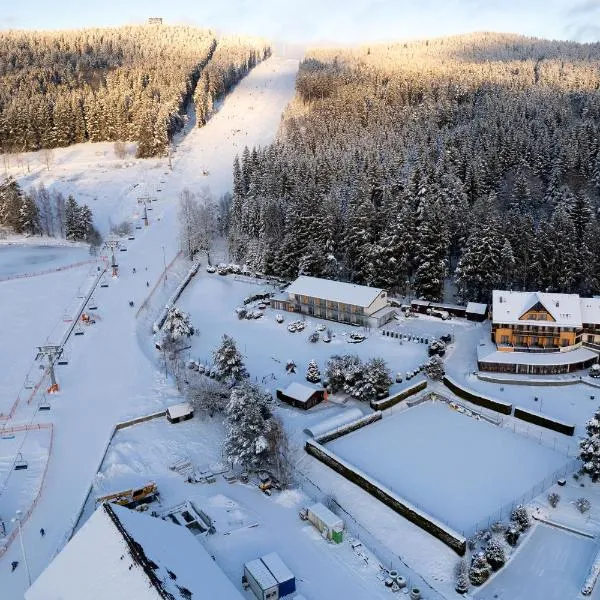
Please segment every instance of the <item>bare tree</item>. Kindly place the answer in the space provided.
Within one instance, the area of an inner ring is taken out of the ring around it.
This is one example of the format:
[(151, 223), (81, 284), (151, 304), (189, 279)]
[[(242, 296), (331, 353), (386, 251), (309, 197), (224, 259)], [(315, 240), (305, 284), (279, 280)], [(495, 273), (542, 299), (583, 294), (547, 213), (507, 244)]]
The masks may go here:
[(198, 252), (205, 252), (210, 262), (210, 251), (216, 232), (216, 212), (212, 197), (208, 188), (203, 188), (198, 196), (186, 188), (180, 194), (179, 218), (180, 232), (180, 245), (191, 261)]
[(186, 396), (189, 402), (193, 405), (195, 409), (201, 412), (206, 412), (211, 418), (216, 414), (223, 412), (229, 398), (229, 392), (226, 386), (220, 382), (210, 378), (202, 374), (195, 373), (188, 378), (189, 384), (186, 391)]
[(127, 155), (127, 147), (125, 143), (121, 140), (117, 140), (116, 142), (115, 140), (113, 147), (115, 155), (118, 159), (124, 159)]
[(41, 158), (47, 169), (49, 171), (54, 162), (55, 155), (54, 154), (54, 150), (50, 148), (46, 148), (41, 151)]

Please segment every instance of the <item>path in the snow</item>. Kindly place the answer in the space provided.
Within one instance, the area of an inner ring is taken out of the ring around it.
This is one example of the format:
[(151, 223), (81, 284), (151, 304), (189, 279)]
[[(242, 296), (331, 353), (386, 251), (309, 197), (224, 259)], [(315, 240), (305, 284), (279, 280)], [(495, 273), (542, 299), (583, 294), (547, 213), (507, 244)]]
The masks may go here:
[[(183, 188), (197, 189), (200, 184), (207, 184), (219, 195), (230, 188), (232, 161), (244, 144), (257, 145), (269, 143), (276, 133), (281, 113), (293, 94), (297, 61), (273, 57), (258, 66), (239, 84), (207, 126), (190, 130), (176, 149), (172, 173), (163, 160), (136, 161), (131, 168), (116, 170), (98, 169), (93, 177), (87, 172), (86, 163), (74, 161), (78, 148), (70, 147), (69, 177), (55, 180), (52, 184), (62, 191), (77, 190), (77, 181), (82, 180), (90, 193), (97, 193), (97, 212), (101, 215), (103, 198), (111, 205), (105, 214), (113, 214), (117, 204), (121, 215), (131, 215), (138, 211), (136, 186), (141, 180), (148, 191), (162, 189), (150, 215), (150, 227), (135, 231), (135, 240), (128, 243), (127, 251), (118, 253), (121, 277), (107, 280), (109, 287), (100, 289), (95, 295), (100, 320), (69, 342), (70, 363), (60, 373), (61, 392), (53, 399), (52, 410), (42, 418), (55, 424), (55, 438), (42, 497), (30, 519), (23, 527), (23, 537), (32, 579), (37, 577), (64, 543), (96, 472), (115, 423), (128, 417), (150, 412), (163, 406), (166, 400), (164, 383), (141, 351), (136, 330), (135, 309), (129, 308), (130, 299), (138, 307), (147, 294), (146, 280), (151, 285), (160, 277), (165, 258), (167, 262), (177, 253), (177, 194)], [(19, 545), (14, 543), (0, 561), (0, 587), (4, 599), (22, 598), (27, 585), (26, 571), (21, 567), (11, 574), (10, 563), (15, 560), (22, 561)], [(13, 423), (39, 420), (33, 404), (19, 407)], [(82, 153), (89, 153), (90, 144), (80, 145)], [(46, 532), (43, 539), (38, 532), (43, 526)]]

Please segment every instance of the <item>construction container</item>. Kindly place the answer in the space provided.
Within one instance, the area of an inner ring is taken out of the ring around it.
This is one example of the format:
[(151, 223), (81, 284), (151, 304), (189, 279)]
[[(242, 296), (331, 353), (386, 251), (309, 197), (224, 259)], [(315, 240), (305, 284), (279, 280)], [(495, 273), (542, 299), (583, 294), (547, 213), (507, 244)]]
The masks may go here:
[(262, 561), (278, 583), (279, 595), (280, 598), (292, 593), (296, 591), (295, 577), (279, 556), (278, 554), (273, 552), (260, 558)]
[(343, 534), (344, 524), (343, 520), (327, 508), (322, 503), (316, 503), (307, 509), (307, 515), (308, 521), (312, 523), (321, 533), (325, 539), (338, 543), (343, 542)]
[(279, 600), (279, 587), (278, 583), (261, 559), (256, 559), (249, 562), (244, 565), (244, 575), (249, 586), (256, 597), (260, 600)]

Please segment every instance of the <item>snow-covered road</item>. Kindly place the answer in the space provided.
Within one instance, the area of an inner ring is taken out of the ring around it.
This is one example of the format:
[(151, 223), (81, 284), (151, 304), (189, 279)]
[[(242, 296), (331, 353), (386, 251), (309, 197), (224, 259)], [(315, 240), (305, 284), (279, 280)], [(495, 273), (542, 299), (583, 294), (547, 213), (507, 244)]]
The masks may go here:
[[(33, 514), (23, 528), (23, 537), (32, 579), (36, 578), (64, 543), (96, 472), (115, 423), (125, 418), (154, 411), (165, 404), (164, 382), (140, 349), (136, 327), (135, 310), (129, 307), (130, 299), (138, 307), (148, 294), (147, 280), (151, 285), (161, 277), (164, 261), (168, 262), (178, 252), (177, 229), (177, 194), (184, 186), (194, 190), (206, 183), (216, 195), (228, 190), (231, 183), (231, 168), (234, 157), (244, 146), (270, 143), (276, 133), (281, 113), (293, 94), (297, 61), (273, 57), (257, 67), (238, 85), (206, 127), (190, 129), (182, 138), (176, 150), (171, 172), (165, 160), (131, 160), (126, 168), (112, 160), (103, 165), (103, 158), (110, 150), (111, 144), (86, 144), (56, 151), (56, 166), (50, 172), (35, 168), (35, 152), (31, 157), (32, 173), (20, 178), (26, 186), (42, 182), (62, 192), (96, 198), (91, 204), (101, 230), (110, 216), (114, 222), (137, 216), (136, 225), (140, 224), (137, 198), (145, 192), (156, 196), (158, 201), (152, 204), (149, 227), (135, 230), (135, 240), (128, 242), (127, 251), (118, 253), (121, 277), (107, 280), (109, 286), (94, 293), (99, 321), (85, 330), (85, 335), (72, 338), (68, 346), (70, 361), (59, 373), (61, 393), (52, 399), (52, 410), (42, 418), (55, 424), (55, 437), (42, 496)], [(20, 568), (11, 574), (10, 563), (15, 560), (22, 561), (19, 545), (14, 543), (0, 561), (0, 587), (3, 599), (21, 599), (27, 586), (26, 569)], [(39, 418), (34, 403), (19, 408), (11, 423), (30, 422)], [(47, 534), (41, 539), (39, 532), (43, 526)]]

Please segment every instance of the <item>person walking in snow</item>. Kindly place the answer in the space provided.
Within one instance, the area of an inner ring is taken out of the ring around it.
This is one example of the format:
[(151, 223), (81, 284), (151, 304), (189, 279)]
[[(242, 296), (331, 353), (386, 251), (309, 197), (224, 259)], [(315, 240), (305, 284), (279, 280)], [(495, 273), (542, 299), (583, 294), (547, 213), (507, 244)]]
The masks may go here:
[(14, 571), (17, 567), (19, 563), (17, 562), (19, 561), (12, 561), (11, 566), (11, 572), (15, 572)]
[(149, 283), (150, 282), (146, 281), (146, 286), (149, 287)]
[(136, 269), (137, 268), (133, 267), (133, 274), (136, 274)]
[(45, 531), (43, 527), (42, 529), (41, 527), (40, 532), (41, 537), (44, 537), (45, 535)]

